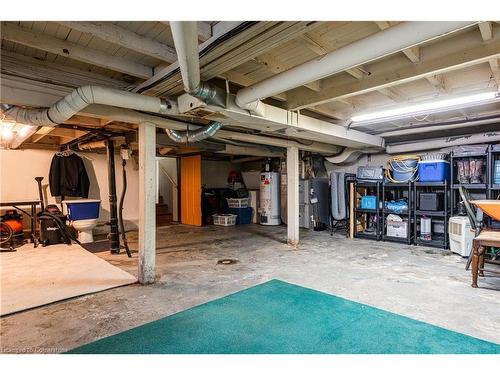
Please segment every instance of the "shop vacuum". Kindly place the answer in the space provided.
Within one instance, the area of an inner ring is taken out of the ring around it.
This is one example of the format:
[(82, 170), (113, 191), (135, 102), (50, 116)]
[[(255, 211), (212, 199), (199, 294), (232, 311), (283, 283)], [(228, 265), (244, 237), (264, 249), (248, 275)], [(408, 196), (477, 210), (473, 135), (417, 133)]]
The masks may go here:
[(72, 241), (79, 242), (72, 233), (71, 233), (66, 225), (66, 217), (59, 209), (56, 205), (49, 205), (45, 206), (42, 190), (41, 182), (44, 177), (37, 177), (34, 179), (38, 182), (38, 187), (41, 204), (41, 212), (37, 214), (37, 218), (40, 224), (40, 235), (39, 242), (43, 247), (56, 244), (64, 243), (70, 245)]

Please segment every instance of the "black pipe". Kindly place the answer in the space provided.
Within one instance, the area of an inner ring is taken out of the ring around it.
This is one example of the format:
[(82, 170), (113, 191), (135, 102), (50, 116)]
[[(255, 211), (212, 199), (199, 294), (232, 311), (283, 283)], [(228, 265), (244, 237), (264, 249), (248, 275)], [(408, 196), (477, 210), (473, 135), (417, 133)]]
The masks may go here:
[(39, 197), (41, 202), (41, 211), (44, 211), (45, 206), (44, 202), (44, 198), (43, 193), (41, 181), (42, 181), (44, 177), (35, 177), (35, 179), (37, 182), (38, 189), (39, 193)]
[(125, 229), (123, 218), (123, 203), (127, 188), (126, 159), (122, 159), (122, 169), (123, 187), (120, 199), (119, 206), (119, 223), (121, 234), (122, 242), (125, 248), (128, 257), (131, 258), (132, 256), (128, 244)]
[(112, 140), (108, 140), (106, 143), (107, 147), (108, 167), (108, 179), (109, 193), (110, 215), (110, 233), (109, 237), (110, 247), (110, 252), (113, 254), (119, 254), (120, 252), (119, 232), (118, 227), (117, 202), (115, 172), (114, 147), (114, 144)]

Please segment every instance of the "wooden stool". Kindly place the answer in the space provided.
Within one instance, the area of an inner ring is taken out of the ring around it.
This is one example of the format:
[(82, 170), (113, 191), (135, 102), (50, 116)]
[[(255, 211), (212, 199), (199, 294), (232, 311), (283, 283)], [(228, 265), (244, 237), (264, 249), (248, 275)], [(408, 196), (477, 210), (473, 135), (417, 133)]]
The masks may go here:
[[(478, 286), (477, 284), (478, 276), (484, 276), (485, 267), (485, 263), (495, 264), (500, 265), (500, 261), (489, 260), (485, 260), (485, 255), (486, 247), (500, 247), (500, 230), (493, 230), (488, 228), (484, 228), (480, 233), (473, 241), (472, 275), (472, 287), (477, 288)], [(494, 271), (489, 269), (486, 271), (490, 272), (500, 274), (500, 271)]]

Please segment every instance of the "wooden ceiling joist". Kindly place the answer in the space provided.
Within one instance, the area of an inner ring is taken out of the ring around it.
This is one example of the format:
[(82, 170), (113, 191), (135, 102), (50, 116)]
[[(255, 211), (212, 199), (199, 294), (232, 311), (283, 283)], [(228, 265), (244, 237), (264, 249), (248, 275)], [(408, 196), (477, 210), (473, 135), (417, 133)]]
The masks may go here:
[[(484, 42), (488, 42), (493, 39), (493, 26), (491, 22), (480, 22), (478, 25), (482, 38)], [(498, 59), (493, 58), (488, 61), (491, 69), (493, 79), (494, 79), (497, 86), (500, 86), (500, 71)]]
[(478, 64), (500, 56), (500, 39), (467, 50), (454, 53), (427, 61), (423, 60), (418, 64), (409, 66), (397, 71), (388, 71), (384, 74), (373, 74), (365, 79), (355, 83), (336, 86), (324, 86), (320, 92), (313, 92), (299, 88), (287, 92), (288, 109), (293, 110), (315, 106), (324, 103), (365, 93), (410, 82), (430, 76)]
[(122, 58), (118, 58), (104, 52), (89, 48), (54, 37), (16, 26), (10, 23), (2, 24), (2, 29), (1, 38), (7, 40), (37, 49), (80, 61), (93, 65), (99, 66), (107, 69), (123, 73), (137, 78), (146, 79), (152, 77), (152, 67), (147, 66), (128, 60)]
[(1, 73), (31, 79), (35, 81), (41, 81), (74, 88), (90, 84), (97, 85), (106, 86), (124, 90), (131, 85), (129, 82), (114, 79), (104, 75), (86, 71), (70, 66), (57, 63), (44, 61), (4, 50), (1, 50)]
[(176, 61), (177, 57), (175, 49), (172, 47), (145, 37), (119, 26), (115, 25), (110, 22), (88, 21), (90, 22), (78, 21), (58, 21), (58, 23), (69, 28), (88, 34), (92, 35), (107, 42), (115, 44), (127, 49), (170, 63)]

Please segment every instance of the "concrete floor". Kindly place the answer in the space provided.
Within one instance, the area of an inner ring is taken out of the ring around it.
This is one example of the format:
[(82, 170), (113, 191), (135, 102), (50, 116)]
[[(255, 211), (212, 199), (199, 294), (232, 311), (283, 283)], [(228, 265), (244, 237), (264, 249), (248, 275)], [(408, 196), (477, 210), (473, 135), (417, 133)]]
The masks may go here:
[[(341, 235), (330, 236), (327, 232), (301, 232), (301, 244), (296, 251), (285, 245), (286, 227), (267, 227), (255, 225), (228, 228), (211, 226), (199, 228), (176, 225), (158, 229), (157, 246), (157, 283), (150, 286), (131, 285), (73, 299), (1, 318), (1, 348), (3, 352), (35, 352), (46, 353), (61, 352), (183, 310), (274, 278), (333, 294), (500, 344), (500, 278), (488, 277), (480, 278), (480, 289), (470, 288), (471, 276), (464, 269), (464, 259), (443, 250), (364, 240), (349, 240)], [(131, 260), (124, 255), (100, 253), (106, 260), (131, 273), (136, 274), (137, 252)], [(217, 265), (217, 261), (224, 258), (236, 258), (239, 263), (232, 265)], [(137, 248), (137, 236), (133, 232), (130, 236), (132, 248)]]

